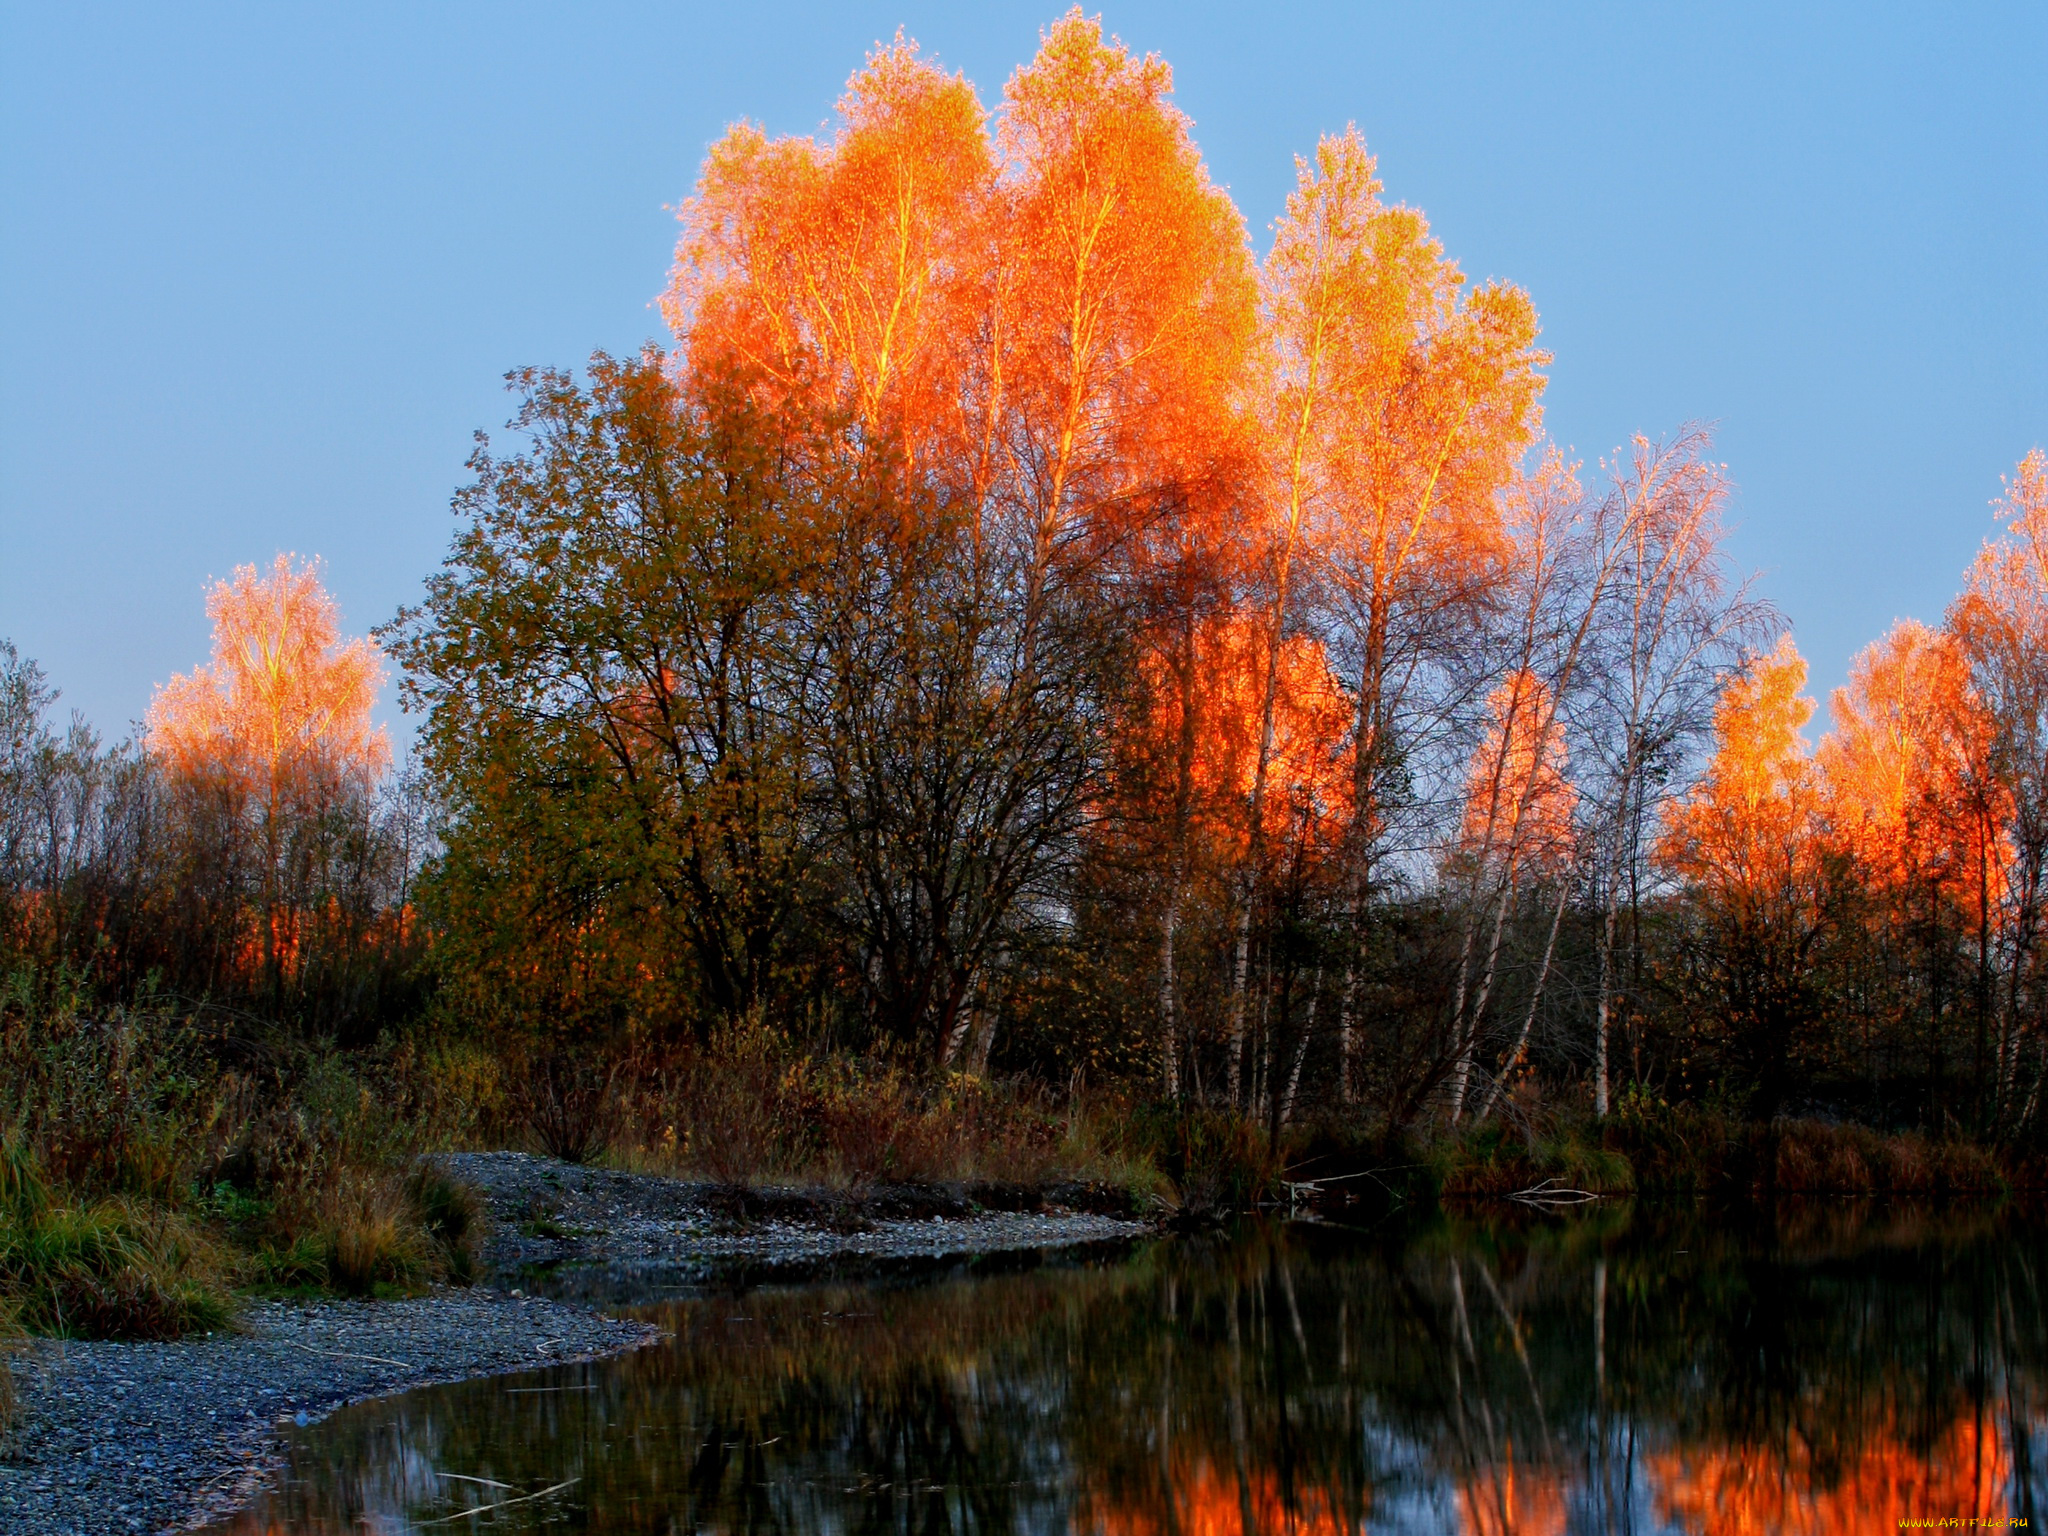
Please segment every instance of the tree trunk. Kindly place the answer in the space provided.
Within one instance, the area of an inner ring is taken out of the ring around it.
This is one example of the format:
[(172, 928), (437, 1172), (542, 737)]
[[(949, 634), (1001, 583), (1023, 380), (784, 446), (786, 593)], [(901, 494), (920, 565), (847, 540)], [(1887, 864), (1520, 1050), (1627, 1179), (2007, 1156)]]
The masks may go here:
[(1506, 1081), (1519, 1066), (1526, 1048), (1545, 987), (1563, 914), (1571, 886), (1567, 879), (1562, 879), (1539, 970), (1519, 1034), (1508, 1060), (1490, 1088), (1483, 1104), (1475, 1116), (1475, 1121), (1484, 1121), (1490, 1113)]
[(1280, 1125), (1285, 1126), (1290, 1122), (1303, 1066), (1312, 1038), (1323, 972), (1320, 965), (1316, 972), (1301, 1032), (1293, 1055), (1279, 1117)]

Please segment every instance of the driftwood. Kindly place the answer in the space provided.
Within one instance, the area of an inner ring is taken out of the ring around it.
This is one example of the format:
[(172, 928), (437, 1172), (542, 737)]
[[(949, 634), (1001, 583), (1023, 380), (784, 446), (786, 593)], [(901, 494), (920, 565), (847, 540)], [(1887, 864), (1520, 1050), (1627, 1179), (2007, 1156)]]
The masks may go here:
[(1591, 1202), (1603, 1197), (1596, 1193), (1560, 1185), (1554, 1176), (1526, 1189), (1510, 1194), (1507, 1198), (1531, 1205), (1572, 1205)]

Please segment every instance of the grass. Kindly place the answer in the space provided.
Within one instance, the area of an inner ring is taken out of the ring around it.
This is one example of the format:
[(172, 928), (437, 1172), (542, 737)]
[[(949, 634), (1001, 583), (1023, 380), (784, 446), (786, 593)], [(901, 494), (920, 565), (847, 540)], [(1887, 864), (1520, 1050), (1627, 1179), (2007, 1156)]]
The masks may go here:
[(396, 1051), (348, 1055), (283, 1038), (243, 1038), (206, 1020), (158, 1009), (92, 1010), (74, 1000), (33, 1011), (0, 999), (0, 1308), (29, 1333), (81, 1337), (168, 1338), (224, 1325), (242, 1288), (383, 1295), (472, 1278), (483, 1215), (475, 1195), (417, 1158), (421, 1147), (451, 1140), (475, 1120), (474, 1070), (436, 1076), (439, 1059)]
[(13, 1306), (4, 1300), (0, 1300), (0, 1457), (4, 1457), (10, 1449), (13, 1433), (18, 1421), (19, 1405), (11, 1364), (12, 1358), (18, 1351), (23, 1337), (23, 1332)]
[(15, 1322), (33, 1332), (60, 1337), (164, 1339), (225, 1324), (232, 1304), (218, 1247), (206, 1234), (175, 1213), (130, 1196), (67, 1201), (52, 1190), (30, 1152), (16, 1140), (0, 1146), (0, 1291)]
[(240, 1289), (381, 1296), (473, 1277), (484, 1215), (475, 1195), (421, 1154), (453, 1146), (528, 1146), (734, 1186), (801, 1184), (865, 1193), (891, 1185), (945, 1185), (972, 1198), (1033, 1201), (1065, 1184), (1078, 1203), (1210, 1218), (1286, 1199), (1288, 1184), (1322, 1180), (1325, 1193), (1421, 1208), (1435, 1199), (1513, 1195), (1545, 1181), (1602, 1194), (1772, 1196), (1781, 1193), (1989, 1194), (2026, 1178), (1967, 1143), (1803, 1120), (1762, 1127), (1633, 1094), (1604, 1123), (1518, 1101), (1514, 1120), (1431, 1135), (1347, 1118), (1290, 1127), (1276, 1141), (1261, 1124), (1223, 1111), (1148, 1104), (1111, 1088), (1056, 1094), (1029, 1081), (931, 1075), (907, 1059), (816, 1050), (762, 1025), (732, 1030), (710, 1046), (585, 1061), (519, 1041), (404, 1040), (346, 1053), (235, 1020), (156, 1007), (98, 1009), (74, 994), (27, 1002), (34, 989), (0, 985), (0, 1351), (11, 1332), (160, 1338), (223, 1324)]
[(1033, 1185), (1072, 1180), (1116, 1183), (1144, 1196), (1154, 1192), (1158, 1176), (1123, 1131), (1130, 1107), (1119, 1098), (1072, 1095), (1064, 1105), (1033, 1083), (956, 1074), (936, 1079), (894, 1059), (809, 1051), (774, 1031), (759, 1026), (736, 1029), (710, 1047), (634, 1064), (610, 1083), (612, 1124), (596, 1135), (614, 1164), (737, 1186), (778, 1183), (856, 1190), (891, 1184), (992, 1182)]

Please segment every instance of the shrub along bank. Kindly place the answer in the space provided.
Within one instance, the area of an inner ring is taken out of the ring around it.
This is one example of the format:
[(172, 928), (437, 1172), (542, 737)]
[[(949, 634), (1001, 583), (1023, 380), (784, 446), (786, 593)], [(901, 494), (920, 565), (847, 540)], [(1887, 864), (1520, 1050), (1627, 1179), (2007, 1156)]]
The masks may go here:
[[(808, 1185), (863, 1192), (895, 1186), (1111, 1186), (1127, 1207), (1198, 1220), (1280, 1203), (1410, 1206), (1567, 1189), (1610, 1196), (1766, 1199), (1782, 1195), (1989, 1195), (2041, 1186), (2040, 1171), (1965, 1142), (1800, 1119), (1764, 1125), (1633, 1096), (1603, 1122), (1538, 1109), (1435, 1136), (1326, 1119), (1274, 1130), (1233, 1114), (957, 1074), (936, 1079), (899, 1060), (806, 1047), (768, 1028), (734, 1028), (707, 1046), (615, 1058), (516, 1040), (395, 1039), (344, 1052), (232, 1015), (144, 998), (132, 1007), (95, 1007), (79, 992), (17, 981), (0, 1002), (0, 1350), (22, 1335), (165, 1338), (229, 1324), (238, 1293), (249, 1289), (377, 1295), (470, 1278), (483, 1217), (475, 1195), (421, 1156), (434, 1150), (512, 1146), (731, 1186)], [(6, 1372), (0, 1370), (0, 1421), (7, 1415)]]

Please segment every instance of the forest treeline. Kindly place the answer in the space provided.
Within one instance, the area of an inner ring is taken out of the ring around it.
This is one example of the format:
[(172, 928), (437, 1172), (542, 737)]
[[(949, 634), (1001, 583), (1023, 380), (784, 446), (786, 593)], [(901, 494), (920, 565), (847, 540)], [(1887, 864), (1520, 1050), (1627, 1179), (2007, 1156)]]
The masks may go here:
[[(1469, 283), (1415, 210), (1390, 201), (1355, 130), (1316, 146), (1260, 260), (1232, 200), (1209, 179), (1162, 61), (1132, 55), (1076, 11), (1054, 25), (994, 108), (899, 38), (851, 79), (828, 142), (733, 128), (705, 159), (664, 306), (675, 345), (568, 371), (522, 370), (510, 448), (479, 441), (448, 560), (374, 641), (344, 641), (312, 568), (283, 558), (214, 592), (215, 659), (161, 689), (138, 741), (110, 749), (80, 722), (60, 732), (40, 670), (0, 652), (0, 943), (17, 1020), (67, 994), (258, 1021), (357, 1051), (461, 1039), (520, 1062), (535, 1104), (621, 1103), (621, 1072), (667, 1083), (766, 1056), (877, 1063), (935, 1095), (994, 1080), (1228, 1112), (1270, 1130), (1306, 1120), (1406, 1134), (1693, 1107), (1759, 1123), (1797, 1115), (2013, 1144), (2039, 1137), (2048, 1043), (2043, 874), (2048, 871), (2048, 458), (2032, 453), (2009, 479), (1998, 522), (1938, 629), (1906, 621), (1862, 653), (1813, 746), (1803, 661), (1727, 551), (1728, 475), (1696, 427), (1573, 465), (1543, 440), (1537, 311), (1512, 283)], [(422, 727), (402, 771), (368, 716), (387, 663)]]

